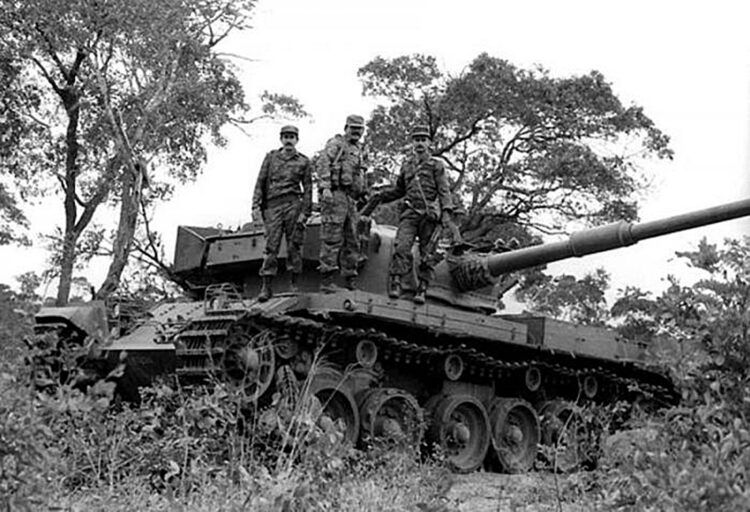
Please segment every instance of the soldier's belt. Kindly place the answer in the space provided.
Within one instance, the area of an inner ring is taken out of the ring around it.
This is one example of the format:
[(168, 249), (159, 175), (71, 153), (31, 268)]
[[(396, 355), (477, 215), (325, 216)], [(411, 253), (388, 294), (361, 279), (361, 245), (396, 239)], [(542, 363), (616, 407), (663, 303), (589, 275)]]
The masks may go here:
[(289, 192), (278, 196), (273, 197), (267, 200), (265, 204), (266, 209), (275, 207), (284, 203), (302, 201), (301, 195), (295, 192)]

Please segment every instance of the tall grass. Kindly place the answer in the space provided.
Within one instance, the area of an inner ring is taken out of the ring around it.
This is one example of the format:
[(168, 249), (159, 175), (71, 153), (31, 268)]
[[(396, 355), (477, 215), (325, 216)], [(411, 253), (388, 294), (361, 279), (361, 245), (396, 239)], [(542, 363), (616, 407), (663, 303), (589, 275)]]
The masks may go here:
[(8, 368), (0, 374), (0, 452), (3, 461), (0, 476), (0, 507), (18, 510), (58, 509), (87, 510), (413, 510), (419, 505), (444, 502), (446, 470), (434, 462), (423, 462), (415, 449), (357, 451), (341, 443), (341, 432), (334, 427), (322, 428), (317, 423), (322, 406), (301, 389), (302, 397), (293, 404), (286, 404), (278, 395), (268, 407), (258, 410), (248, 410), (241, 394), (223, 385), (182, 390), (163, 382), (143, 391), (143, 400), (138, 407), (127, 404), (111, 405), (114, 387), (103, 381), (83, 393), (68, 386), (60, 386), (52, 395), (31, 390), (23, 367)]

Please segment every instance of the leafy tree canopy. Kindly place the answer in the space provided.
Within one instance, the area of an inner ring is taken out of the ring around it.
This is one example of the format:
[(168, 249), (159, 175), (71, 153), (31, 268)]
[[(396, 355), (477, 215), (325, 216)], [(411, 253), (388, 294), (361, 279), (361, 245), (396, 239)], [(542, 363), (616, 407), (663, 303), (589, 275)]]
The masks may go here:
[[(60, 284), (57, 303), (66, 303), (76, 259), (83, 250), (83, 235), (100, 205), (108, 203), (121, 206), (120, 220), (112, 241), (112, 265), (103, 289), (107, 293), (116, 287), (134, 237), (139, 209), (169, 197), (175, 185), (194, 179), (206, 160), (206, 143), (225, 144), (221, 129), (228, 123), (242, 125), (253, 121), (245, 116), (250, 110), (233, 65), (216, 51), (217, 45), (233, 31), (247, 28), (254, 1), (210, 0), (78, 0), (67, 2), (48, 0), (2, 0), (0, 23), (4, 35), (0, 53), (4, 84), (3, 115), (0, 119), (0, 138), (16, 143), (15, 150), (0, 161), (1, 174), (14, 177), (21, 195), (59, 193), (63, 198), (64, 220), (57, 244)], [(298, 115), (305, 113), (293, 97), (267, 93), (261, 100), (260, 117), (282, 113)], [(14, 215), (13, 201), (0, 189), (0, 214)]]
[(656, 297), (635, 288), (627, 288), (614, 304), (611, 310), (613, 317), (623, 322), (623, 328), (639, 334), (646, 340), (667, 336), (674, 339), (691, 341), (701, 346), (709, 353), (722, 353), (722, 364), (732, 371), (747, 367), (750, 357), (750, 352), (747, 348), (750, 337), (750, 237), (742, 240), (727, 239), (722, 246), (709, 243), (705, 238), (700, 241), (696, 249), (675, 253), (691, 267), (703, 271), (706, 275), (691, 286), (681, 285), (676, 278), (670, 276), (670, 285), (665, 292)]
[(481, 53), (456, 77), (438, 69), (435, 57), (421, 55), (403, 56), (391, 59), (377, 57), (358, 71), (364, 94), (380, 100), (370, 119), (367, 140), (376, 166), (385, 176), (393, 172), (407, 147), (409, 128), (417, 123), (428, 124), (434, 137), (434, 153), (448, 164), (453, 192), (463, 203), (462, 231), (469, 241), (491, 242), (513, 225), (548, 233), (565, 232), (569, 221), (597, 224), (622, 219), (637, 219), (636, 194), (646, 183), (637, 163), (646, 157), (671, 158), (669, 139), (637, 105), (624, 106), (602, 74), (596, 71), (580, 76), (556, 78), (543, 68), (524, 69), (498, 58)]
[(522, 287), (515, 293), (517, 299), (524, 302), (528, 309), (538, 313), (580, 324), (597, 325), (604, 325), (609, 317), (605, 295), (609, 285), (610, 275), (603, 269), (599, 268), (579, 279), (571, 275), (562, 275), (553, 277), (542, 273), (536, 273), (530, 278), (525, 280)]

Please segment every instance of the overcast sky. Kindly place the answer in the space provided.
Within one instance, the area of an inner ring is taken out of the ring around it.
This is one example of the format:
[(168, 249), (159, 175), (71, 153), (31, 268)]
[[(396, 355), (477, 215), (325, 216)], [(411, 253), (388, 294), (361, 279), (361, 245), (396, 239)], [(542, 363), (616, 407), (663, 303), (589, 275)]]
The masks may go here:
[[(597, 70), (602, 72), (624, 104), (640, 104), (658, 127), (671, 137), (675, 160), (646, 165), (655, 179), (641, 210), (641, 220), (651, 220), (750, 196), (750, 37), (741, 2), (640, 1), (616, 2), (555, 0), (512, 2), (502, 0), (446, 2), (425, 0), (259, 0), (253, 22), (254, 28), (234, 38), (225, 49), (248, 60), (236, 60), (249, 96), (267, 89), (298, 96), (312, 117), (301, 124), (300, 151), (312, 155), (330, 136), (340, 131), (347, 113), (369, 115), (372, 105), (362, 98), (356, 71), (374, 57), (422, 53), (433, 55), (444, 69), (457, 74), (482, 51), (526, 68), (538, 63), (560, 77)], [(235, 226), (249, 219), (252, 187), (264, 153), (278, 145), (278, 122), (255, 125), (250, 138), (236, 131), (227, 131), (231, 142), (226, 149), (211, 151), (205, 174), (195, 183), (179, 190), (171, 203), (160, 208), (156, 222), (172, 252), (177, 224)], [(726, 236), (738, 236), (747, 224), (734, 222), (641, 243), (634, 247), (571, 264), (552, 266), (556, 272), (605, 266), (612, 274), (614, 288), (632, 284), (659, 290), (674, 251), (688, 248), (704, 235), (717, 241)], [(0, 282), (10, 282), (15, 274), (39, 268), (43, 261), (41, 251), (0, 248)], [(36, 231), (43, 227), (45, 216), (36, 212), (32, 218)], [(103, 268), (91, 272), (90, 279), (98, 286), (103, 276)], [(61, 215), (60, 204), (50, 205)]]

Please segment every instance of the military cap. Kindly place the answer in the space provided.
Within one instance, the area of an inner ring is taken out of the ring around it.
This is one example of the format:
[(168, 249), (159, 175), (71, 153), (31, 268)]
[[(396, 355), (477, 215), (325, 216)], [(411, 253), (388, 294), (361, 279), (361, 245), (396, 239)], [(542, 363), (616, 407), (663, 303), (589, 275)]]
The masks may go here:
[(359, 115), (349, 115), (346, 119), (346, 126), (359, 127), (364, 128), (365, 126), (363, 117)]
[(299, 131), (297, 127), (292, 125), (286, 125), (282, 127), (280, 131), (280, 135), (282, 135), (286, 133), (288, 134), (292, 134), (298, 137), (299, 137)]
[(429, 127), (425, 125), (415, 125), (411, 130), (410, 134), (412, 138), (420, 136), (425, 136), (423, 137), (431, 138)]

